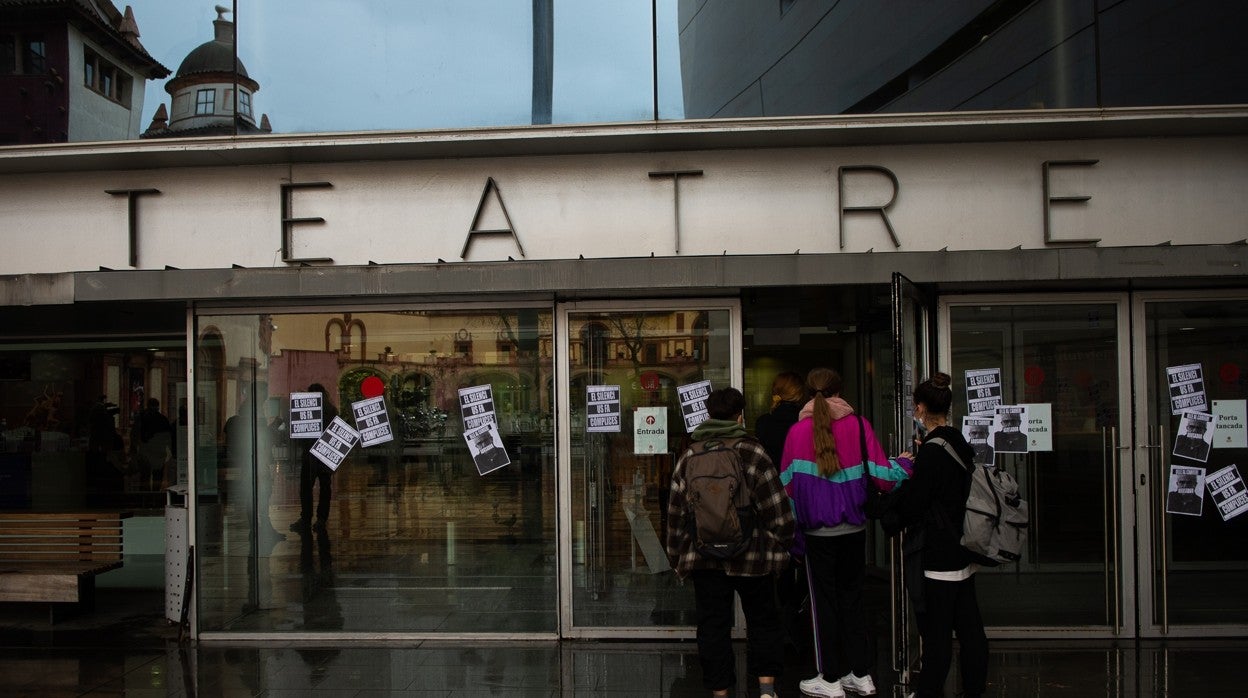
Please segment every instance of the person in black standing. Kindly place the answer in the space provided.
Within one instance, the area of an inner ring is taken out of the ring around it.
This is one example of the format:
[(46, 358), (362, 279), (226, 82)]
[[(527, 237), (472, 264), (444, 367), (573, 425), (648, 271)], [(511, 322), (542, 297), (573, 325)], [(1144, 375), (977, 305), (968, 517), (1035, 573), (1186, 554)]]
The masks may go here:
[(174, 429), (172, 423), (160, 410), (160, 401), (155, 398), (149, 398), (146, 407), (138, 416), (137, 427), (138, 443), (133, 445), (137, 454), (143, 480), (142, 484), (149, 490), (158, 490), (166, 480), (166, 465), (174, 447)]
[(912, 478), (899, 489), (899, 508), (909, 541), (922, 536), (921, 561), (922, 578), (908, 577), (906, 581), (914, 606), (922, 639), (921, 670), (917, 682), (917, 698), (938, 698), (944, 695), (943, 690), (952, 659), (952, 634), (957, 634), (964, 697), (977, 698), (985, 693), (988, 659), (988, 646), (975, 589), (976, 564), (970, 552), (960, 545), (966, 498), (970, 484), (970, 472), (940, 444), (931, 442), (938, 437), (951, 445), (963, 462), (973, 466), (974, 452), (959, 430), (948, 424), (952, 398), (950, 375), (938, 372), (914, 390), (915, 416), (927, 430), (918, 448)]
[[(774, 377), (771, 389), (771, 409), (756, 420), (755, 435), (764, 448), (773, 464), (780, 465), (786, 438), (790, 427), (798, 421), (800, 412), (807, 400), (804, 378), (796, 372), (786, 371), (778, 374)], [(807, 608), (808, 591), (804, 563), (798, 556), (792, 556), (784, 570), (777, 575), (776, 588), (777, 600), (786, 633), (786, 644), (790, 650), (804, 649), (811, 639), (810, 625), (811, 615), (802, 611)]]
[[(311, 531), (324, 532), (329, 514), (333, 471), (312, 454), (311, 449), (318, 439), (298, 439), (301, 453), (300, 488), (301, 518), (290, 526), (290, 530), (302, 533)], [(322, 394), (322, 431), (338, 416), (337, 408), (330, 402), (328, 391), (320, 383), (312, 383), (306, 391)], [(315, 521), (312, 520), (313, 508), (313, 486), (320, 486)]]
[(771, 461), (776, 464), (780, 463), (787, 434), (790, 427), (798, 421), (800, 411), (807, 400), (803, 377), (794, 372), (781, 372), (774, 377), (772, 387), (772, 405), (770, 411), (757, 419), (755, 429), (756, 438), (762, 443)]

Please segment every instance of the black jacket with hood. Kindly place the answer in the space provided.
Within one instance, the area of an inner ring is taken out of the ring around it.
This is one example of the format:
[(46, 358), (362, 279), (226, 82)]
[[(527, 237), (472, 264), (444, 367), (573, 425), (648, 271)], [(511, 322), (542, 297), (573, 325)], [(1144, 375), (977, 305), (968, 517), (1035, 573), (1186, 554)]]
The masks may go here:
[(899, 508), (903, 524), (921, 530), (924, 537), (922, 550), (923, 570), (928, 571), (953, 571), (963, 569), (974, 561), (973, 556), (960, 545), (966, 501), (970, 483), (970, 473), (938, 443), (932, 443), (932, 439), (939, 437), (948, 442), (967, 464), (973, 464), (974, 450), (967, 442), (959, 430), (949, 426), (940, 426), (929, 432), (924, 438), (916, 454), (913, 476), (899, 490)]

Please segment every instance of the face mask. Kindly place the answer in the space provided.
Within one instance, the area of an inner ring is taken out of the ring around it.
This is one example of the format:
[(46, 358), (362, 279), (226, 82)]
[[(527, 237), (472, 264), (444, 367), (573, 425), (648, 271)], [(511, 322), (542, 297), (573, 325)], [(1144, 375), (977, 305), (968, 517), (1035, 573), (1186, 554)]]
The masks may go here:
[(922, 421), (918, 417), (913, 417), (914, 428), (918, 439), (922, 439), (927, 435), (927, 430)]

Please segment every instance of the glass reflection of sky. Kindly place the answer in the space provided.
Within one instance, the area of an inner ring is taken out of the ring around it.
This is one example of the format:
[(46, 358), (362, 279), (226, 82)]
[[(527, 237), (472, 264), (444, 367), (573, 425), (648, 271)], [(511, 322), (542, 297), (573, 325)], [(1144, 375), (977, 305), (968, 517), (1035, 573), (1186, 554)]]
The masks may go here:
[[(261, 87), (254, 100), (255, 115), (268, 114), (275, 133), (510, 126), (529, 124), (532, 117), (533, 0), (238, 0), (239, 59)], [(647, 120), (654, 118), (652, 3), (648, 0), (552, 0), (554, 11), (553, 123), (575, 123)], [(129, 0), (141, 33), (141, 41), (151, 55), (174, 72), (189, 52), (213, 37), (214, 3), (208, 0)], [(660, 117), (681, 119), (675, 0), (654, 2), (659, 33)], [(145, 130), (158, 106), (170, 102), (162, 81), (148, 81), (140, 128)]]

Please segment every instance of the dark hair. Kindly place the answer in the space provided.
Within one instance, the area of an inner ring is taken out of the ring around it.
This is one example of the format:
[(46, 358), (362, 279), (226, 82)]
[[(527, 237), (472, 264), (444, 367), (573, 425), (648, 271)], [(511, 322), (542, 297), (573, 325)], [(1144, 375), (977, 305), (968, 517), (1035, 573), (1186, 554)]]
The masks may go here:
[(949, 413), (952, 401), (951, 378), (947, 373), (937, 372), (928, 379), (919, 384), (914, 390), (913, 399), (915, 404), (923, 404), (930, 415), (945, 415)]
[(744, 395), (738, 390), (732, 387), (728, 387), (710, 392), (706, 400), (706, 407), (710, 418), (731, 420), (743, 413), (745, 405)]
[(319, 383), (313, 383), (308, 387), (307, 392), (319, 392), (327, 396), (327, 391), (323, 385)]
[(820, 475), (831, 477), (841, 470), (835, 442), (831, 434), (832, 417), (826, 399), (832, 397), (839, 396), (843, 387), (843, 379), (837, 371), (829, 368), (814, 368), (809, 373), (806, 380), (806, 386), (813, 399), (813, 433), (816, 459)]

